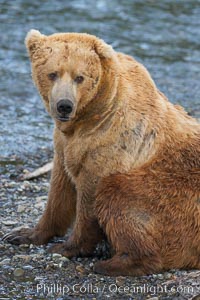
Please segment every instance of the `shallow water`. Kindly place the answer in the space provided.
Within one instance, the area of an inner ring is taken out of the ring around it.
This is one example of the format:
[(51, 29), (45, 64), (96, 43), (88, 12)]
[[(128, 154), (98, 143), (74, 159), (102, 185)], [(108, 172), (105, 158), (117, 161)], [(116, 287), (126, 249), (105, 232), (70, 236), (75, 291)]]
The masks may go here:
[(24, 37), (29, 29), (34, 28), (46, 34), (62, 31), (86, 32), (97, 35), (113, 45), (114, 48), (132, 55), (146, 65), (160, 89), (167, 95), (172, 102), (182, 104), (193, 116), (200, 117), (200, 91), (199, 87), (200, 71), (200, 0), (181, 1), (165, 0), (160, 1), (152, 0), (147, 1), (127, 0), (96, 0), (82, 0), (68, 1), (64, 0), (54, 1), (24, 0), (7, 1), (0, 0), (0, 22), (1, 26), (0, 55), (0, 164), (8, 161), (13, 154), (19, 157), (33, 154), (52, 147), (52, 122), (45, 111), (31, 79), (29, 62), (24, 44)]

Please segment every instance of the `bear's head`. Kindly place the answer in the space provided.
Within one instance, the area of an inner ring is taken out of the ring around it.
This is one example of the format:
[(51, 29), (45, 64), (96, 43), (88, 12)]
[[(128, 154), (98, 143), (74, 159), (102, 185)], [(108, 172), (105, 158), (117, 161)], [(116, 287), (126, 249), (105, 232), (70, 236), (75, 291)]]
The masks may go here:
[(44, 101), (47, 110), (54, 119), (63, 122), (74, 119), (95, 97), (99, 93), (104, 93), (102, 86), (102, 80), (104, 80), (105, 74), (110, 72), (109, 64), (113, 65), (114, 58), (116, 57), (115, 51), (103, 41), (89, 34), (69, 33), (61, 33), (48, 36), (42, 34), (36, 30), (31, 30), (27, 35), (25, 41), (31, 62), (33, 79)]

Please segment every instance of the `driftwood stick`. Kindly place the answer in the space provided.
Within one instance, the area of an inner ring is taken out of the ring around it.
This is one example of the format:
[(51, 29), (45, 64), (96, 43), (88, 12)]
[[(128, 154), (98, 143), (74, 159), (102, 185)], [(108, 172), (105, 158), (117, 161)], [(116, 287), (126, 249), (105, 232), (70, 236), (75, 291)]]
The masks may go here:
[(45, 174), (50, 171), (51, 171), (51, 170), (53, 166), (53, 162), (50, 162), (48, 163), (43, 166), (38, 168), (32, 172), (28, 172), (28, 173), (22, 175), (19, 179), (22, 180), (30, 180), (38, 177)]

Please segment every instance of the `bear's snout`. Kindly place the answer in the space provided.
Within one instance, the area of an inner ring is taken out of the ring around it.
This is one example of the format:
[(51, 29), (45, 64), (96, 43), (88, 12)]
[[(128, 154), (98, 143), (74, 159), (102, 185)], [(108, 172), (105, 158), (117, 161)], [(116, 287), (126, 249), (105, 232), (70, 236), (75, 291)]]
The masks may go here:
[(73, 105), (72, 101), (71, 101), (68, 99), (62, 99), (58, 101), (57, 106), (57, 111), (59, 114), (59, 119), (62, 121), (64, 121), (68, 120), (70, 113), (72, 113), (73, 109)]

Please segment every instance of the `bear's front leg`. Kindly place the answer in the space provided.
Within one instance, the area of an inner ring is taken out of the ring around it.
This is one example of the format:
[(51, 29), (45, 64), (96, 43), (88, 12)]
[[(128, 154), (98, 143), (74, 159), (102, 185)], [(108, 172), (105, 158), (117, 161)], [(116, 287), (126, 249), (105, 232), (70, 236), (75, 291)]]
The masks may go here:
[(75, 217), (76, 203), (76, 193), (75, 189), (67, 175), (64, 169), (64, 166), (62, 161), (56, 153), (54, 159), (54, 164), (51, 177), (51, 185), (49, 193), (47, 205), (45, 211), (42, 216), (38, 224), (33, 228), (23, 228), (19, 230), (14, 230), (7, 234), (3, 238), (4, 240), (16, 245), (23, 244), (34, 244), (39, 245), (47, 243), (52, 237), (57, 236), (63, 236), (66, 232), (66, 231), (73, 221)]
[(95, 187), (89, 190), (85, 191), (78, 191), (77, 203), (76, 212), (76, 221), (71, 235), (66, 242), (61, 244), (57, 244), (48, 250), (52, 253), (59, 253), (67, 257), (82, 256), (90, 256), (93, 252), (98, 242), (103, 239), (103, 233), (99, 225), (94, 212), (93, 207), (95, 199), (94, 194)]

